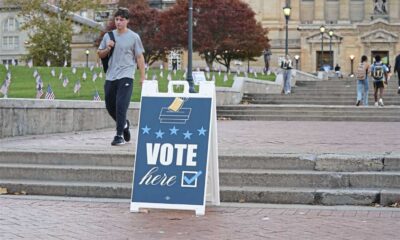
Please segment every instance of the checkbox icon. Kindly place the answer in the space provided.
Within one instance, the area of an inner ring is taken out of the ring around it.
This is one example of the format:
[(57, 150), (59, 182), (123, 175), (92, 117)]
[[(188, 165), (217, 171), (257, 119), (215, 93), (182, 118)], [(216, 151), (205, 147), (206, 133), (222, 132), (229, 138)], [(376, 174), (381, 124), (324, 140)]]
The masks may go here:
[(202, 171), (182, 171), (182, 174), (181, 187), (185, 187), (196, 188), (197, 186), (197, 181), (198, 177), (202, 174)]

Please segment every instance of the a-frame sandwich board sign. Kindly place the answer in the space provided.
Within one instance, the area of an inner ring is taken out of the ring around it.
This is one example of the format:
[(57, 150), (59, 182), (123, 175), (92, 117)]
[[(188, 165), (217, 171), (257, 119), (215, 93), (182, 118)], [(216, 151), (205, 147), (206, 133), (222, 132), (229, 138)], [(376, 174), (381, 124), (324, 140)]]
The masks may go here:
[[(164, 93), (158, 92), (158, 81), (144, 81), (143, 85), (138, 127), (138, 132), (130, 208), (131, 212), (138, 212), (140, 208), (154, 208), (167, 209), (194, 210), (197, 215), (205, 215), (206, 200), (215, 205), (220, 205), (219, 188), (216, 107), (214, 82), (200, 82), (199, 93), (188, 93), (189, 86), (186, 81), (169, 81), (168, 92)], [(183, 86), (183, 93), (175, 93), (173, 88)]]

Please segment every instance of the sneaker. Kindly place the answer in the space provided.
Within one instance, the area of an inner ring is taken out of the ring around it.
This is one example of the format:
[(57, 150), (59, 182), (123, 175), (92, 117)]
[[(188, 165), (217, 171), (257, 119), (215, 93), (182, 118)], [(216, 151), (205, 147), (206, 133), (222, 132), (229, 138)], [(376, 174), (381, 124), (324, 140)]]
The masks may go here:
[(375, 107), (377, 107), (379, 106), (378, 102), (375, 102), (374, 106), (375, 104)]
[(362, 101), (358, 100), (357, 99), (356, 106), (359, 106), (361, 102)]
[(123, 137), (119, 136), (115, 136), (114, 139), (111, 144), (113, 146), (124, 145), (125, 143), (125, 139), (124, 141)]
[(384, 104), (382, 99), (381, 98), (379, 101), (379, 106), (382, 106), (383, 108)]
[(127, 127), (125, 128), (124, 129), (123, 133), (123, 137), (126, 142), (129, 142), (131, 138), (131, 135), (129, 129), (130, 124), (129, 120), (126, 120)]

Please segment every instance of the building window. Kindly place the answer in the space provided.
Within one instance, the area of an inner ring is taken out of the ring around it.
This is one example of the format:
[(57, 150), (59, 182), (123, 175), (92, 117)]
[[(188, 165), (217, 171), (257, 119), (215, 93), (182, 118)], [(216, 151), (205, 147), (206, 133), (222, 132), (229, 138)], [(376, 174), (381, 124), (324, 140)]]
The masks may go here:
[(19, 37), (17, 36), (6, 36), (4, 37), (3, 38), (3, 49), (17, 49), (19, 45)]
[(314, 1), (312, 0), (302, 0), (300, 8), (300, 19), (301, 23), (305, 24), (309, 24), (313, 22), (314, 16)]
[(5, 20), (3, 26), (3, 31), (6, 32), (13, 32), (18, 30), (19, 29), (19, 25), (18, 21), (14, 18), (9, 18)]
[(361, 22), (364, 18), (364, 0), (351, 0), (350, 5), (350, 20), (353, 22)]
[(326, 1), (325, 10), (325, 18), (326, 22), (331, 23), (337, 23), (339, 16), (339, 1), (337, 0), (328, 0)]

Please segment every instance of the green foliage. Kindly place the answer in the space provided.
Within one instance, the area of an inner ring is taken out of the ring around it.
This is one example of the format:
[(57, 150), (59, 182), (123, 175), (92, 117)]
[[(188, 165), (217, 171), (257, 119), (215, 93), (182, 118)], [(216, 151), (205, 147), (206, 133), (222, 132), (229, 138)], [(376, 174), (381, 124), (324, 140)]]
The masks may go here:
[(29, 31), (29, 40), (27, 47), (29, 54), (24, 59), (33, 59), (34, 64), (38, 66), (44, 66), (47, 60), (51, 61), (52, 65), (58, 66), (62, 66), (65, 60), (69, 60), (71, 57), (71, 44), (73, 31), (72, 24), (71, 13), (77, 12), (83, 9), (96, 9), (99, 2), (99, 0), (82, 0), (78, 1), (72, 0), (59, 0), (58, 3), (59, 9), (56, 9), (49, 5), (48, 5), (46, 0), (7, 0), (6, 3), (18, 6), (20, 9), (19, 15), (25, 19), (20, 29)]
[[(102, 100), (104, 100), (104, 91), (103, 87), (105, 79), (105, 74), (103, 72), (103, 78), (99, 78), (93, 83), (92, 78), (94, 73), (99, 74), (102, 70), (102, 68), (94, 68), (92, 73), (89, 68), (77, 68), (76, 74), (72, 74), (72, 68), (68, 67), (55, 67), (55, 78), (51, 74), (52, 67), (39, 67), (31, 68), (20, 66), (10, 66), (10, 70), (12, 77), (8, 93), (8, 98), (35, 98), (36, 94), (36, 82), (33, 76), (34, 69), (37, 69), (43, 81), (43, 91), (45, 92), (49, 83), (57, 99), (78, 100), (92, 100), (95, 92), (97, 90)], [(148, 79), (152, 79), (154, 75), (157, 78), (160, 92), (166, 92), (168, 83), (168, 71), (163, 71), (163, 77), (161, 78), (159, 69), (150, 69), (147, 72)], [(210, 74), (210, 78), (214, 75), (216, 79), (216, 86), (225, 87), (232, 87), (234, 74), (230, 74), (227, 81), (224, 81), (224, 73), (213, 72)], [(141, 91), (141, 86), (139, 81), (134, 81), (134, 86), (133, 95), (131, 100), (136, 102), (140, 101)], [(185, 80), (183, 71), (177, 71), (176, 76), (174, 73), (170, 73), (173, 80)], [(269, 76), (258, 74), (258, 79), (269, 80), (273, 81), (275, 78), (274, 74)], [(4, 66), (0, 64), (0, 80), (5, 79), (6, 74), (6, 70)], [(68, 77), (69, 81), (67, 86), (63, 87), (63, 80), (58, 79), (61, 71), (64, 77)], [(74, 86), (77, 80), (80, 80), (81, 86), (79, 93), (73, 93)], [(86, 80), (82, 79), (83, 72), (86, 72), (87, 76)], [(139, 72), (136, 71), (135, 79), (139, 79)], [(0, 97), (2, 97), (1, 92)]]

